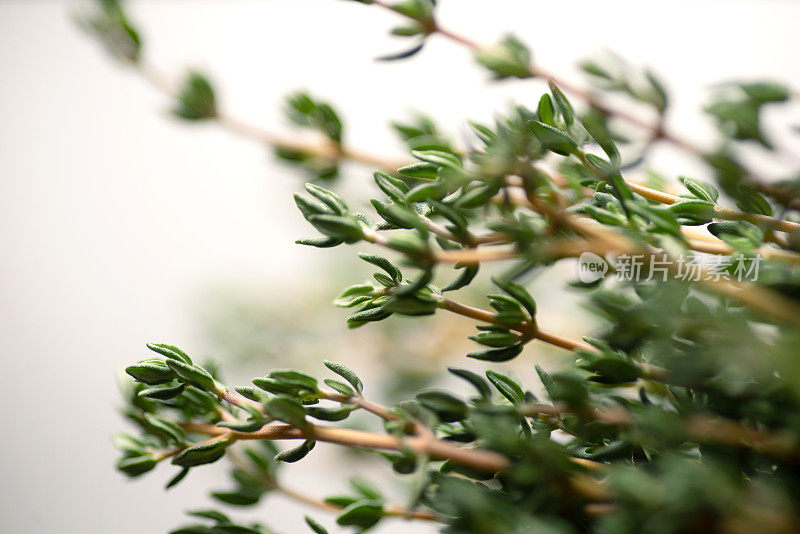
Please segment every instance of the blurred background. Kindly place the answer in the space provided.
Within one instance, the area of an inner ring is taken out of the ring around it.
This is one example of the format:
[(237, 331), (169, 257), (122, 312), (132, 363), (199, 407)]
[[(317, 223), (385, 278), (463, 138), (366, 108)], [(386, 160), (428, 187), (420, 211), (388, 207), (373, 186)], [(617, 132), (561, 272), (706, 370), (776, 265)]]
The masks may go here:
[[(0, 3), (0, 394), (0, 511), (4, 532), (165, 532), (184, 522), (183, 510), (212, 506), (206, 491), (229, 487), (222, 465), (195, 470), (187, 481), (166, 493), (161, 489), (173, 472), (165, 467), (131, 483), (112, 468), (117, 455), (108, 437), (124, 425), (114, 408), (119, 399), (116, 378), (124, 365), (145, 357), (147, 341), (175, 343), (194, 356), (221, 361), (227, 381), (242, 384), (271, 368), (293, 366), (321, 375), (323, 358), (343, 361), (367, 377), (375, 400), (397, 401), (447, 362), (480, 370), (480, 363), (465, 361), (471, 322), (445, 317), (410, 322), (393, 318), (385, 324), (347, 332), (344, 312), (329, 304), (343, 287), (366, 278), (371, 270), (356, 262), (353, 247), (332, 252), (293, 245), (295, 239), (312, 234), (290, 200), (306, 178), (272, 158), (266, 148), (208, 124), (186, 125), (168, 115), (169, 100), (111, 58), (77, 26), (74, 18), (88, 7), (84, 2), (4, 0)], [(216, 83), (220, 105), (227, 113), (275, 132), (291, 132), (280, 110), (284, 95), (303, 88), (335, 105), (345, 119), (345, 143), (368, 153), (403, 159), (402, 147), (386, 124), (417, 110), (427, 113), (457, 140), (464, 138), (467, 118), (488, 121), (514, 101), (534, 106), (543, 88), (537, 81), (491, 83), (459, 46), (434, 37), (421, 54), (405, 62), (376, 63), (374, 57), (399, 50), (404, 44), (386, 34), (397, 18), (381, 10), (335, 0), (144, 0), (129, 2), (130, 15), (143, 32), (145, 56), (177, 80), (189, 66), (201, 69)], [(531, 46), (537, 62), (569, 79), (579, 80), (575, 62), (603, 50), (615, 50), (636, 65), (651, 65), (667, 83), (674, 105), (669, 119), (674, 130), (701, 143), (710, 141), (713, 128), (698, 112), (715, 81), (772, 78), (799, 87), (800, 3), (793, 1), (583, 1), (441, 0), (441, 24), (486, 43), (511, 30)], [(403, 488), (392, 486), (387, 468), (321, 445), (305, 460), (282, 470), (286, 485), (324, 497), (342, 489), (347, 474), (374, 480), (402, 503)], [(587, 318), (575, 309), (575, 299), (549, 290), (573, 273), (562, 272), (529, 282), (543, 313), (542, 324), (567, 335), (585, 332)], [(238, 517), (253, 517), (284, 533), (304, 532), (301, 507), (276, 495)], [(654, 167), (668, 177), (695, 172), (702, 179), (705, 169), (666, 148), (656, 150)], [(562, 357), (532, 343), (513, 369), (522, 380), (532, 382), (534, 361), (557, 367)], [(365, 202), (372, 184), (368, 167), (347, 165), (340, 187)], [(410, 526), (398, 520), (381, 527), (380, 532), (407, 532)], [(408, 334), (430, 334), (424, 344), (407, 340)], [(329, 527), (334, 517), (310, 511)]]

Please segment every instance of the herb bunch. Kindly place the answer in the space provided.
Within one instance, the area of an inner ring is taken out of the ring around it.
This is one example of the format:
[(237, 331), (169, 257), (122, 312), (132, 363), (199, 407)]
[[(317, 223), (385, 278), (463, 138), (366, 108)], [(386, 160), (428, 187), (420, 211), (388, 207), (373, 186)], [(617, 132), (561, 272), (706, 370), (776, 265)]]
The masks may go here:
[[(139, 433), (118, 435), (119, 470), (133, 478), (167, 462), (177, 468), (168, 488), (182, 481), (192, 469), (227, 458), (232, 464), (230, 489), (211, 493), (222, 505), (251, 506), (277, 491), (335, 515), (336, 523), (362, 533), (389, 517), (438, 522), (447, 533), (572, 533), (793, 532), (800, 519), (800, 408), (800, 275), (799, 172), (772, 180), (740, 162), (742, 145), (757, 144), (770, 156), (777, 150), (762, 124), (762, 110), (792, 100), (792, 90), (774, 81), (724, 85), (705, 110), (720, 126), (717, 146), (702, 149), (665, 128), (669, 96), (655, 74), (613, 58), (582, 63), (590, 91), (566, 83), (535, 62), (528, 46), (512, 35), (484, 47), (441, 26), (433, 0), (360, 1), (396, 13), (400, 24), (391, 33), (410, 42), (408, 48), (380, 59), (401, 60), (422, 52), (430, 36), (437, 34), (465, 46), (494, 79), (525, 78), (544, 80), (550, 88), (533, 105), (517, 105), (491, 124), (472, 122), (468, 144), (460, 147), (425, 116), (393, 127), (410, 152), (408, 162), (386, 161), (347, 145), (344, 121), (331, 105), (303, 92), (286, 100), (287, 117), (298, 128), (315, 130), (320, 142), (307, 144), (266, 132), (225, 114), (206, 76), (191, 71), (179, 87), (145, 61), (140, 35), (119, 1), (102, 0), (84, 23), (116, 56), (174, 98), (174, 116), (187, 121), (212, 121), (265, 145), (311, 180), (294, 200), (315, 234), (297, 243), (322, 248), (357, 244), (360, 259), (374, 267), (374, 279), (344, 288), (333, 303), (353, 310), (346, 323), (353, 328), (402, 316), (454, 313), (474, 322), (476, 349), (465, 357), (497, 364), (482, 376), (463, 368), (446, 369), (465, 383), (461, 394), (430, 388), (395, 406), (378, 405), (354, 370), (329, 360), (317, 377), (293, 369), (275, 369), (243, 386), (226, 384), (213, 366), (202, 366), (176, 346), (150, 343), (151, 356), (130, 366), (124, 414)], [(524, 283), (532, 275), (588, 253), (606, 260), (611, 272), (623, 269), (622, 259), (641, 255), (645, 271), (658, 262), (664, 277), (602, 278), (570, 284), (604, 326), (576, 340), (539, 328), (540, 309)], [(280, 466), (302, 460), (319, 442), (370, 450), (382, 456), (399, 476), (413, 479), (413, 491), (403, 505), (388, 503), (380, 490), (356, 478), (349, 494), (323, 497), (298, 493), (281, 485)], [(633, 181), (629, 174), (647, 165), (650, 147), (668, 143), (705, 162), (714, 183), (687, 176), (667, 181), (674, 194)], [(535, 365), (541, 384), (522, 384), (503, 372), (503, 362), (534, 355), (528, 347), (543, 342), (573, 356), (573, 364), (551, 372)], [(362, 214), (332, 189), (344, 160), (357, 161), (374, 172), (371, 211)], [(271, 532), (266, 526), (239, 523), (215, 509), (191, 512), (196, 522), (174, 533)], [(607, 103), (609, 93), (627, 99), (650, 108), (650, 120)], [(453, 295), (468, 285), (487, 287), (484, 306), (469, 305)], [(366, 412), (383, 425), (381, 431), (356, 430), (347, 420), (353, 412)], [(758, 278), (741, 282), (733, 277), (736, 261), (759, 261)], [(305, 518), (311, 531), (324, 534), (329, 517)], [(680, 277), (684, 258), (697, 261), (694, 278)], [(711, 270), (698, 260), (709, 256), (725, 260), (723, 269)], [(498, 261), (503, 269), (484, 269)]]

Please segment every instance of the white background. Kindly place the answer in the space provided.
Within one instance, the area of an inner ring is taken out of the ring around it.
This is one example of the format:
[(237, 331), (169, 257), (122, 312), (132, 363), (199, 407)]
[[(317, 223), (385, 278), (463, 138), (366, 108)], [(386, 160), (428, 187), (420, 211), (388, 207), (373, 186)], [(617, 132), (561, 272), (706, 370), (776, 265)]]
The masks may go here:
[[(143, 343), (150, 340), (169, 341), (202, 354), (192, 303), (200, 288), (222, 281), (268, 286), (284, 292), (314, 268), (319, 254), (291, 244), (305, 230), (289, 196), (303, 180), (270, 159), (263, 148), (207, 125), (185, 126), (167, 117), (165, 99), (109, 57), (77, 29), (71, 17), (86, 6), (78, 2), (0, 1), (0, 400), (0, 514), (3, 532), (165, 532), (183, 521), (182, 509), (209, 505), (204, 492), (213, 484), (209, 473), (192, 473), (189, 482), (166, 494), (160, 489), (168, 475), (164, 470), (129, 484), (111, 468), (116, 456), (108, 438), (120, 425), (114, 376), (123, 364), (144, 357)], [(463, 131), (465, 117), (487, 120), (513, 98), (533, 106), (542, 90), (537, 81), (491, 84), (462, 48), (435, 37), (421, 55), (405, 63), (379, 64), (371, 59), (404, 46), (386, 35), (395, 17), (380, 10), (342, 1), (133, 1), (130, 11), (143, 32), (150, 61), (176, 75), (186, 66), (201, 66), (217, 83), (222, 103), (228, 112), (277, 132), (285, 128), (279, 112), (281, 96), (303, 86), (335, 103), (347, 118), (348, 142), (384, 155), (401, 154), (385, 123), (415, 108), (429, 112), (452, 132)], [(511, 29), (532, 46), (536, 59), (552, 71), (576, 80), (575, 61), (607, 46), (636, 63), (652, 65), (667, 82), (676, 106), (671, 121), (681, 134), (706, 142), (712, 129), (697, 113), (712, 81), (770, 76), (800, 86), (799, 35), (800, 3), (791, 1), (440, 1), (442, 24), (487, 43)], [(264, 504), (257, 515), (281, 532), (303, 532), (300, 509), (276, 497)], [(699, 168), (667, 149), (658, 153), (659, 168), (671, 175)], [(287, 471), (296, 486), (308, 482), (314, 494), (326, 494), (325, 479), (301, 467)], [(353, 175), (367, 185), (369, 172), (355, 168)], [(408, 527), (397, 523), (384, 531), (406, 532)], [(315, 513), (327, 526), (333, 518)]]

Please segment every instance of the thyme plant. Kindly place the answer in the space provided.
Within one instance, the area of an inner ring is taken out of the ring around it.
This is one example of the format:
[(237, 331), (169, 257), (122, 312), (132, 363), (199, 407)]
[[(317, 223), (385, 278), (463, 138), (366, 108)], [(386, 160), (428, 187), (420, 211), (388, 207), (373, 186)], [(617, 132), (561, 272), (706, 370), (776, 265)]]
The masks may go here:
[[(190, 71), (178, 88), (145, 59), (141, 35), (118, 0), (102, 0), (83, 23), (118, 59), (174, 98), (173, 115), (186, 121), (209, 121), (271, 147), (276, 156), (297, 167), (310, 181), (294, 199), (313, 236), (296, 241), (319, 249), (347, 245), (375, 270), (374, 279), (344, 288), (333, 303), (352, 311), (346, 322), (352, 329), (399, 316), (456, 314), (474, 322), (476, 349), (464, 357), (494, 363), (484, 376), (458, 367), (441, 370), (464, 381), (459, 393), (429, 388), (392, 407), (373, 402), (376, 392), (346, 365), (326, 360), (315, 376), (291, 369), (274, 369), (244, 385), (229, 384), (174, 345), (150, 343), (142, 360), (127, 367), (124, 415), (137, 430), (115, 438), (122, 455), (116, 467), (131, 478), (175, 466), (168, 488), (183, 481), (192, 470), (227, 458), (231, 464), (229, 489), (211, 494), (221, 505), (252, 506), (277, 491), (309, 504), (308, 529), (321, 534), (334, 523), (363, 533), (388, 517), (439, 523), (446, 533), (709, 533), (796, 532), (800, 519), (800, 223), (800, 172), (775, 179), (741, 163), (742, 146), (759, 145), (766, 156), (779, 156), (761, 120), (763, 110), (797, 97), (787, 86), (771, 81), (725, 84), (705, 109), (719, 127), (718, 140), (712, 148), (698, 146), (665, 127), (670, 98), (655, 74), (613, 58), (582, 63), (588, 84), (568, 85), (534, 60), (528, 46), (512, 35), (486, 46), (451, 32), (439, 22), (433, 0), (361, 0), (372, 8), (395, 12), (399, 25), (391, 32), (409, 42), (408, 48), (381, 59), (398, 61), (420, 53), (434, 34), (462, 44), (494, 79), (525, 78), (545, 81), (550, 89), (533, 101), (518, 104), (491, 124), (471, 122), (468, 142), (458, 146), (425, 117), (393, 126), (410, 151), (407, 162), (384, 161), (347, 144), (345, 124), (331, 105), (302, 92), (286, 99), (287, 116), (295, 126), (318, 132), (319, 143), (307, 144), (272, 134), (227, 115), (205, 75)], [(279, 467), (304, 459), (320, 443), (373, 451), (414, 484), (405, 504), (388, 504), (379, 490), (357, 478), (345, 495), (301, 494), (282, 486)], [(543, 310), (524, 284), (530, 275), (576, 259), (580, 272), (569, 290), (578, 293), (602, 326), (577, 340), (538, 327)], [(713, 181), (687, 177), (662, 177), (660, 190), (631, 179), (648, 165), (650, 147), (668, 143), (704, 162)], [(362, 214), (332, 189), (344, 160), (359, 161), (372, 176), (371, 211)], [(191, 511), (194, 522), (173, 533), (265, 533), (269, 527), (242, 523), (217, 510)], [(572, 356), (575, 363), (547, 371), (536, 364), (530, 345), (549, 344)], [(508, 376), (502, 363), (516, 358), (535, 368), (542, 384), (523, 384)], [(470, 285), (488, 292), (480, 307), (461, 301), (458, 290)], [(355, 429), (347, 417), (361, 410), (380, 423), (371, 430)]]

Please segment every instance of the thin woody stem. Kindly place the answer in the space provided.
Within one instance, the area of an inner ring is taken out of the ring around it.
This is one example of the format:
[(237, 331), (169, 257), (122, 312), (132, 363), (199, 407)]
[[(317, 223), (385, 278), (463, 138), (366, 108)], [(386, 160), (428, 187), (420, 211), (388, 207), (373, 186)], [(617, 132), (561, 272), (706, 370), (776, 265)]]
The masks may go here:
[[(276, 484), (273, 489), (293, 500), (329, 512), (338, 513), (342, 511), (344, 507), (327, 502), (286, 487), (282, 485)], [(439, 517), (433, 513), (425, 510), (409, 510), (403, 507), (396, 505), (383, 505), (383, 514), (389, 516), (432, 521), (442, 521)]]
[[(300, 439), (310, 436), (316, 440), (359, 447), (401, 451), (405, 446), (438, 459), (449, 459), (480, 470), (495, 472), (502, 471), (509, 462), (505, 457), (491, 451), (461, 448), (444, 441), (436, 439), (431, 433), (418, 431), (419, 435), (400, 439), (393, 436), (360, 431), (311, 425), (307, 431), (290, 425), (268, 425), (255, 432), (242, 432), (203, 423), (180, 423), (181, 427), (188, 432), (195, 432), (215, 435), (215, 437), (200, 443), (205, 444), (225, 439)], [(352, 402), (364, 409), (389, 421), (397, 420), (399, 417), (384, 406), (368, 401), (362, 397), (355, 398), (331, 392), (323, 392), (321, 397), (339, 402)], [(596, 471), (597, 463), (574, 458), (576, 462)], [(178, 454), (183, 448), (178, 448), (162, 454), (162, 459)], [(245, 397), (230, 397), (225, 399), (238, 406)]]
[[(351, 148), (337, 145), (323, 138), (315, 143), (304, 142), (275, 134), (217, 110), (213, 118), (220, 126), (230, 132), (274, 148), (308, 153), (329, 160), (345, 159), (363, 164), (370, 167), (383, 169), (392, 173), (406, 164), (399, 161), (393, 161)], [(752, 214), (718, 206), (714, 208), (718, 218), (728, 220), (743, 220), (756, 224), (766, 224), (772, 229), (787, 232), (800, 230), (800, 224), (782, 220), (758, 214)], [(173, 95), (176, 89), (174, 83), (162, 72), (149, 63), (141, 60), (134, 65), (143, 78), (155, 88), (168, 95)], [(628, 182), (632, 189), (648, 199), (667, 204), (673, 204), (679, 197), (648, 188), (634, 183)], [(437, 33), (475, 49), (480, 48), (477, 44), (447, 30), (437, 29)], [(464, 242), (443, 228), (430, 226), (431, 231), (456, 242)], [(557, 84), (563, 88), (569, 87), (573, 93), (578, 91), (558, 80)], [(663, 138), (677, 142), (665, 133)], [(630, 121), (639, 121), (629, 116)]]
[[(768, 230), (775, 230), (783, 232), (792, 232), (800, 230), (800, 224), (760, 214), (751, 213), (715, 205), (714, 210), (714, 218), (722, 220), (742, 220), (763, 227)], [(684, 199), (676, 195), (650, 188), (625, 179), (626, 184), (636, 193), (649, 200), (663, 204), (671, 205)], [(546, 174), (553, 183), (560, 187), (567, 187), (567, 180), (562, 176), (547, 171), (539, 167), (534, 167), (537, 171)], [(508, 186), (524, 188), (522, 180), (516, 176), (511, 176), (507, 178)], [(593, 194), (595, 190), (588, 188), (583, 189), (588, 194)], [(520, 198), (511, 198), (516, 203), (520, 203)], [(521, 204), (525, 203), (523, 198)]]
[[(331, 160), (345, 159), (363, 164), (367, 166), (381, 168), (393, 173), (405, 164), (378, 157), (351, 148), (337, 145), (325, 139), (315, 143), (307, 143), (273, 133), (218, 110), (212, 118), (219, 126), (228, 131), (235, 134), (274, 148), (308, 153), (320, 157)], [(176, 89), (175, 85), (166, 75), (151, 64), (141, 60), (133, 65), (142, 76), (150, 85), (169, 96), (174, 95)]]
[(494, 451), (462, 448), (442, 440), (433, 440), (412, 436), (401, 438), (387, 434), (380, 434), (358, 430), (311, 425), (305, 430), (289, 425), (267, 425), (254, 432), (242, 432), (204, 423), (185, 423), (181, 425), (185, 431), (213, 435), (224, 434), (238, 440), (258, 440), (309, 439), (348, 446), (379, 450), (401, 451), (408, 448), (436, 459), (449, 459), (461, 464), (486, 472), (501, 472), (509, 466), (509, 459)]
[[(515, 325), (508, 325), (498, 321), (492, 312), (455, 302), (443, 297), (440, 301), (440, 308), (467, 317), (480, 321), (503, 326), (522, 334), (526, 342), (533, 339), (570, 351), (581, 350), (597, 352), (597, 348), (583, 341), (577, 341), (539, 329), (534, 323), (528, 321)], [(665, 368), (641, 362), (637, 364), (643, 373), (642, 378), (659, 382), (671, 383), (669, 373)], [(558, 412), (545, 405), (535, 405), (540, 409), (539, 413), (552, 415)]]
[[(800, 460), (800, 444), (795, 436), (790, 433), (776, 430), (763, 430), (733, 420), (700, 414), (688, 416), (682, 428), (692, 440), (704, 443), (719, 443), (752, 450), (778, 458)], [(587, 411), (576, 411), (563, 404), (548, 405), (544, 404), (526, 404), (519, 409), (525, 416), (534, 417), (540, 415), (559, 416), (570, 414), (578, 415), (584, 419), (597, 421), (619, 426), (627, 426), (635, 423), (629, 411), (619, 407), (605, 407)]]
[[(743, 220), (761, 226), (765, 226), (769, 229), (785, 232), (792, 232), (800, 230), (800, 224), (789, 221), (774, 218), (766, 215), (750, 213), (714, 205), (714, 216), (719, 219), (726, 220)], [(637, 184), (630, 182), (626, 182), (633, 191), (650, 200), (670, 205), (682, 200), (680, 197), (656, 190)]]
[[(255, 432), (241, 432), (206, 423), (181, 423), (180, 426), (187, 432), (218, 436), (218, 439), (259, 440), (309, 439), (348, 446), (377, 450), (401, 451), (409, 449), (437, 460), (451, 460), (459, 464), (490, 473), (500, 473), (510, 466), (510, 461), (506, 456), (489, 450), (463, 448), (446, 441), (427, 437), (407, 437), (401, 438), (386, 434), (379, 434), (357, 430), (312, 425), (305, 430), (289, 425), (268, 425)], [(571, 481), (573, 489), (585, 497), (601, 501), (610, 498), (604, 482), (577, 473)], [(578, 466), (586, 463), (581, 459), (573, 459)]]
[[(689, 249), (699, 252), (720, 255), (730, 255), (738, 253), (736, 249), (715, 236), (694, 232), (686, 228), (681, 228), (681, 232), (686, 238), (686, 243)], [(496, 251), (485, 257), (483, 252), (475, 254), (470, 248), (451, 251), (444, 251), (436, 256), (439, 261), (448, 263), (455, 262), (461, 262), (469, 264), (476, 264), (482, 261), (491, 261), (495, 259), (509, 259), (515, 257), (513, 250), (507, 250), (503, 252)], [(740, 212), (726, 208), (716, 207), (718, 219), (735, 220), (761, 219), (764, 225), (776, 229), (782, 227), (788, 230), (794, 223), (764, 216)], [(800, 254), (783, 248), (767, 246), (762, 246), (753, 251), (766, 259), (772, 259), (794, 263), (800, 262)], [(680, 198), (628, 182), (634, 191), (641, 194), (642, 189), (647, 190), (646, 197), (650, 200), (669, 204)], [(525, 197), (521, 195), (515, 195), (511, 199), (514, 204), (529, 208), (538, 211), (541, 206), (535, 206)], [(780, 247), (785, 246), (772, 235), (773, 240)], [(587, 222), (595, 222), (590, 217), (586, 216)], [(603, 228), (598, 223), (597, 228)]]
[(322, 391), (320, 393), (323, 398), (341, 403), (346, 403), (353, 404), (362, 409), (387, 421), (393, 421), (399, 418), (396, 414), (391, 412), (389, 408), (368, 400), (361, 396), (348, 396), (333, 392)]
[[(603, 115), (620, 119), (647, 132), (651, 142), (663, 140), (704, 161), (707, 154), (693, 143), (666, 130), (661, 116), (655, 123), (647, 122), (632, 114), (607, 104), (591, 92), (566, 81), (543, 68), (530, 63), (525, 67), (530, 76), (542, 79), (557, 86), (562, 90), (579, 98)], [(442, 27), (435, 21), (418, 21), (426, 23), (429, 33), (440, 35), (467, 48), (474, 53), (487, 49), (484, 45), (450, 30)], [(759, 190), (784, 202), (793, 201), (796, 197), (792, 193), (781, 188), (767, 184), (763, 177), (757, 176), (751, 171), (747, 171), (750, 183)], [(398, 13), (392, 6), (382, 0), (373, 0), (369, 3), (389, 10)]]
[[(343, 510), (345, 506), (340, 506), (287, 487), (270, 477), (265, 475), (263, 471), (251, 469), (252, 465), (231, 449), (228, 453), (229, 460), (239, 469), (251, 473), (261, 484), (265, 490), (277, 492), (297, 502), (329, 512), (337, 513)], [(434, 521), (440, 520), (438, 516), (426, 510), (411, 510), (395, 505), (383, 505), (383, 511), (385, 515), (401, 517), (409, 519), (418, 519)]]
[[(576, 217), (565, 218), (578, 232), (595, 233), (596, 239), (564, 239), (541, 245), (536, 249), (541, 255), (556, 258), (577, 257), (586, 252), (591, 252), (604, 257), (609, 254), (645, 255), (650, 251), (642, 245), (638, 245), (621, 234), (603, 227), (590, 224)], [(736, 283), (710, 276), (706, 269), (698, 268), (699, 276), (698, 283), (719, 294), (731, 297), (761, 312), (791, 323), (800, 323), (800, 307), (790, 299), (774, 291), (749, 283)], [(476, 248), (439, 252), (435, 257), (437, 261), (471, 264), (492, 261), (512, 259), (520, 257), (520, 253), (514, 249), (477, 249)], [(666, 267), (673, 273), (677, 272), (678, 263), (672, 259)], [(696, 248), (707, 248), (705, 243), (695, 242)]]
[[(752, 287), (744, 288), (722, 281), (705, 284), (721, 293), (733, 297), (754, 307), (793, 322), (800, 322), (800, 311), (794, 303), (770, 291)], [(294, 141), (278, 139), (271, 134), (236, 120), (226, 117), (219, 121), (221, 115), (217, 115), (218, 122), (232, 131), (260, 141), (279, 146), (282, 142), (287, 147), (308, 149), (317, 154), (329, 154), (330, 149), (321, 148), (317, 145), (297, 145)], [(133, 64), (143, 76), (147, 80), (155, 87), (168, 94), (173, 94), (174, 88), (169, 79), (151, 65), (142, 61)], [(722, 207), (718, 214), (732, 218), (741, 218), (774, 224), (776, 229), (784, 228), (783, 232), (796, 230), (795, 223), (780, 221), (754, 214), (742, 214)], [(443, 31), (437, 27), (436, 32), (471, 47), (478, 45), (449, 31)], [(490, 259), (509, 259), (514, 257), (514, 251), (502, 250), (489, 250)], [(538, 72), (537, 74), (546, 78), (561, 86), (566, 90), (584, 96), (580, 91), (549, 75)], [(448, 258), (461, 251), (443, 251), (442, 258)], [(349, 154), (353, 157), (360, 157), (360, 154), (341, 149), (339, 155)], [(375, 0), (374, 4), (393, 10), (389, 5)], [(595, 105), (593, 97), (587, 93), (589, 105)], [(478, 263), (474, 258), (469, 258), (464, 263)], [(370, 157), (366, 164), (373, 165), (377, 162)], [(615, 115), (625, 118), (631, 117), (614, 111)], [(670, 140), (670, 136), (661, 131), (662, 138)], [(778, 300), (774, 311), (771, 297)], [(385, 244), (376, 233), (378, 244)], [(687, 143), (685, 148), (691, 148)], [(696, 148), (694, 152), (701, 153)]]
[(439, 301), (439, 308), (480, 321), (507, 327), (512, 330), (518, 332), (528, 339), (535, 339), (543, 342), (566, 350), (573, 351), (577, 349), (595, 350), (592, 346), (582, 341), (575, 341), (540, 329), (533, 322), (529, 321), (514, 325), (508, 325), (497, 320), (495, 314), (489, 311), (462, 304), (442, 297)]

